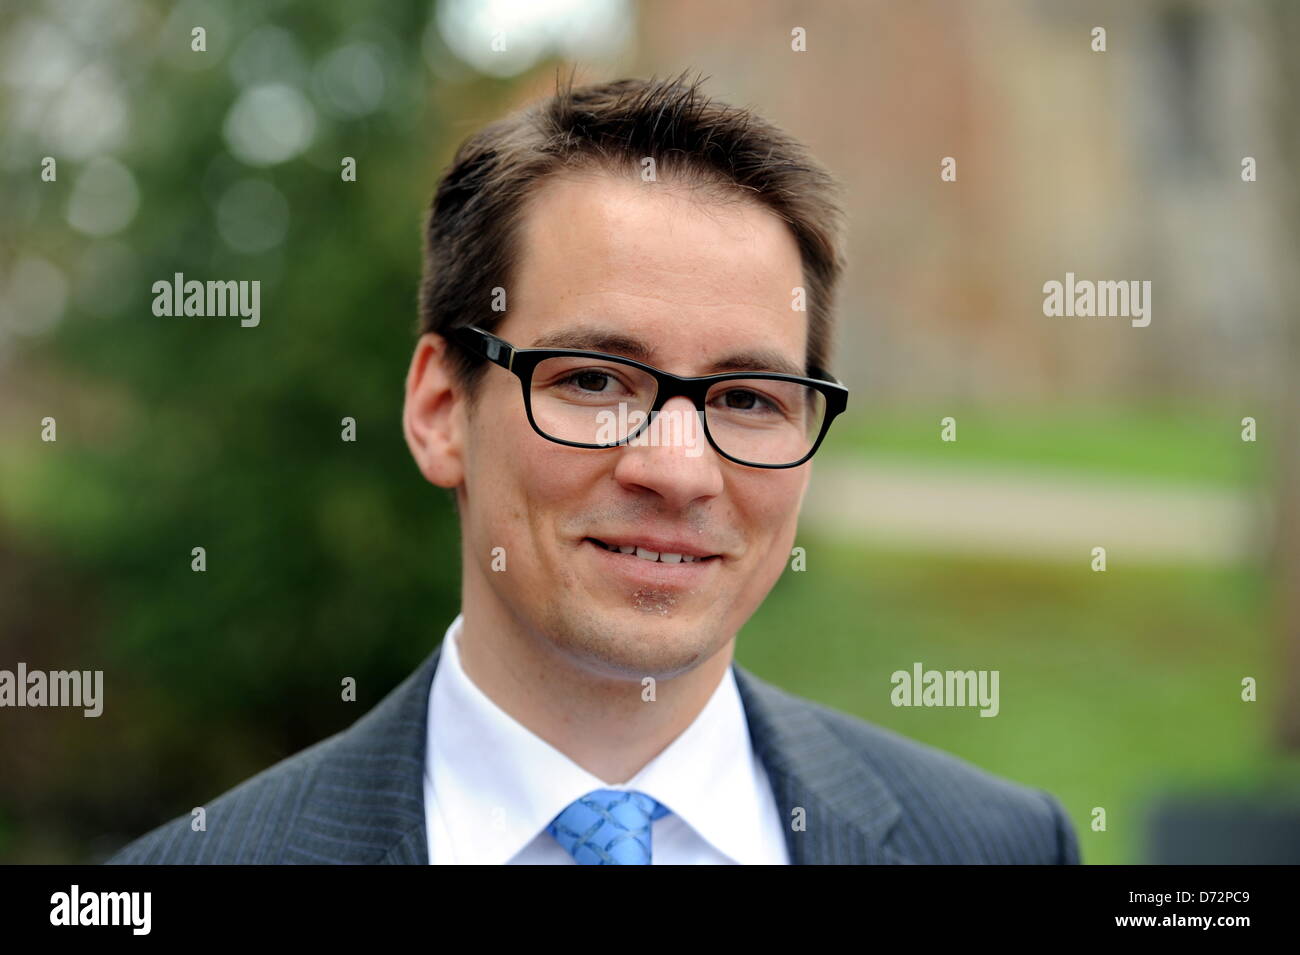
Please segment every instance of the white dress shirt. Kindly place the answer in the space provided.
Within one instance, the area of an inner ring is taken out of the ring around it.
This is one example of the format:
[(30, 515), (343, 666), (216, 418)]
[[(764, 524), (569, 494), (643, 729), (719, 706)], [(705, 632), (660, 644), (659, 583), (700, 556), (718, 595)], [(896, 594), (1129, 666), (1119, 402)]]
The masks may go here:
[(753, 750), (742, 702), (730, 667), (696, 720), (627, 783), (607, 785), (500, 709), (463, 671), (458, 648), (462, 619), (459, 615), (448, 628), (429, 694), (424, 796), (430, 864), (577, 864), (544, 828), (570, 803), (595, 789), (640, 790), (667, 806), (671, 812), (652, 823), (652, 864), (789, 864), (783, 826), (764, 767)]

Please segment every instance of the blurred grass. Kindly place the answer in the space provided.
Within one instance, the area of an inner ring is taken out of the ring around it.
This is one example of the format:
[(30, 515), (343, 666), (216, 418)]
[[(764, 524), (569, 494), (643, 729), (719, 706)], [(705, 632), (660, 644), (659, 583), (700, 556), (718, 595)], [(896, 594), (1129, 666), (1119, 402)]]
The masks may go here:
[[(960, 756), (989, 771), (1059, 796), (1077, 829), (1085, 863), (1142, 863), (1148, 805), (1158, 794), (1203, 786), (1274, 786), (1281, 777), (1300, 778), (1297, 764), (1274, 755), (1270, 743), (1275, 649), (1268, 636), (1266, 579), (1260, 569), (1128, 568), (1103, 574), (1045, 563), (897, 555), (800, 537), (807, 552), (807, 571), (787, 572), (737, 640), (737, 661), (768, 681)], [(889, 675), (916, 662), (933, 669), (999, 669), (1001, 710), (996, 718), (981, 718), (976, 708), (893, 708)], [(1255, 676), (1261, 703), (1240, 701), (1240, 679)], [(1107, 832), (1090, 831), (1091, 811), (1106, 808)]]
[[(1054, 405), (1031, 408), (892, 407), (872, 408), (870, 413), (848, 413), (834, 424), (826, 440), (825, 451), (837, 457), (906, 458), (920, 464), (933, 463), (972, 466), (1013, 463), (1021, 469), (1171, 480), (1227, 486), (1257, 483), (1268, 464), (1268, 433), (1259, 433), (1255, 444), (1241, 441), (1241, 418), (1249, 416), (1261, 417), (1260, 408), (1233, 408), (1229, 402), (1207, 403), (1204, 399), (1176, 405), (1161, 402), (1137, 409), (1131, 406)], [(941, 420), (948, 415), (957, 419), (957, 441), (940, 441)]]

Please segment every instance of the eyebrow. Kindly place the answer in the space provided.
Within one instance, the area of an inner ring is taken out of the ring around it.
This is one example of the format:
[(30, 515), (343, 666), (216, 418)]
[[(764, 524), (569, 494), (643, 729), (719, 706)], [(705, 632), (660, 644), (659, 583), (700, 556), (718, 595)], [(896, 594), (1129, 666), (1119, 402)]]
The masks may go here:
[[(653, 364), (654, 349), (641, 340), (621, 333), (599, 329), (569, 329), (550, 333), (535, 340), (532, 347), (597, 351), (629, 358), (648, 364)], [(706, 374), (749, 371), (778, 373), (806, 378), (807, 372), (781, 353), (770, 349), (756, 349), (730, 354), (714, 362)]]

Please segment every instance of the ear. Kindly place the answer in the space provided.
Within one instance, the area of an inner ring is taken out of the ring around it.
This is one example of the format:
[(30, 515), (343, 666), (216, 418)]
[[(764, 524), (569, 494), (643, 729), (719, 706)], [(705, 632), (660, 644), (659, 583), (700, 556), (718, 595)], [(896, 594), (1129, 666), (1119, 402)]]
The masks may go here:
[(433, 333), (426, 333), (418, 340), (406, 381), (403, 417), (403, 429), (408, 446), (421, 473), (433, 484), (445, 488), (458, 488), (464, 480), (464, 393), (449, 371), (446, 359), (447, 340)]

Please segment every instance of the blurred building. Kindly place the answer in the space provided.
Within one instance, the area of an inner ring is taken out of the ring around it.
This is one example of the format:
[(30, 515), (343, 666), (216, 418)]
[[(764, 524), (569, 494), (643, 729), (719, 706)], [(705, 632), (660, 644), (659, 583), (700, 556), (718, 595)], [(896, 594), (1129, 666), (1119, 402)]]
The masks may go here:
[[(672, 0), (641, 5), (637, 59), (648, 72), (694, 67), (714, 76), (710, 87), (723, 98), (756, 106), (804, 140), (846, 182), (851, 202), (851, 270), (843, 293), (840, 365), (851, 383), (875, 400), (925, 396), (1023, 400), (1200, 394), (1238, 397), (1274, 394), (1285, 369), (1281, 304), (1296, 250), (1281, 213), (1281, 193), (1293, 187), (1277, 141), (1278, 65), (1268, 6), (1180, 0), (1143, 4), (880, 2), (815, 5), (741, 2), (701, 5)], [(1118, 319), (1044, 317), (1042, 285), (1069, 272), (1084, 280), (1151, 280), (1154, 320), (1144, 329)], [(942, 158), (957, 159), (957, 182), (940, 181)], [(1242, 158), (1257, 160), (1259, 182), (1242, 182)], [(806, 30), (807, 52), (791, 51), (793, 28)], [(1092, 29), (1106, 28), (1106, 52), (1093, 52)]]

